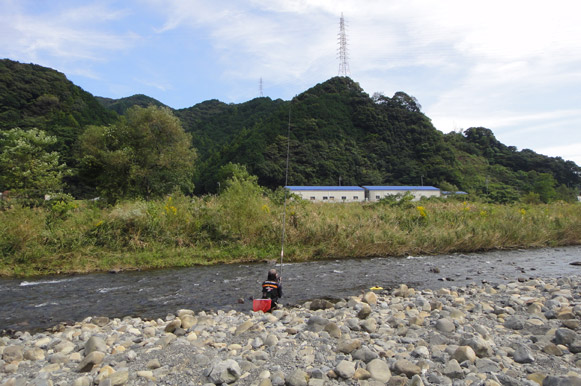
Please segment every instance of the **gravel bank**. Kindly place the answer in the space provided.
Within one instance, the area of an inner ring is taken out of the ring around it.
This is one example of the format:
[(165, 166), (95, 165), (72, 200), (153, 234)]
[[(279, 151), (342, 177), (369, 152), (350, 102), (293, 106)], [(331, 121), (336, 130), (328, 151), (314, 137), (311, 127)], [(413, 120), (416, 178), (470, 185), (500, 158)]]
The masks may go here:
[(225, 384), (269, 386), (276, 385), (581, 385), (581, 277), (575, 276), (561, 279), (537, 279), (494, 286), (487, 285), (418, 291), (403, 285), (391, 291), (370, 292), (333, 303), (326, 300), (316, 300), (295, 308), (284, 308), (268, 314), (236, 311), (211, 313), (180, 310), (164, 319), (146, 320), (138, 318), (110, 319), (106, 317), (92, 317), (72, 325), (61, 325), (49, 331), (32, 335), (26, 332), (0, 338), (0, 385), (76, 385), (198, 385)]

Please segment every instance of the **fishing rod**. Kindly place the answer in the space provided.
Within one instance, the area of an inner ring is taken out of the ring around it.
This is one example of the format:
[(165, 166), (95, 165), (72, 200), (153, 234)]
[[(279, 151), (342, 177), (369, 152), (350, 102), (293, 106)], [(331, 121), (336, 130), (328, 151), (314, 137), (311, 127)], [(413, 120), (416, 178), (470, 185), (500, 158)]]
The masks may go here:
[(288, 120), (287, 133), (287, 145), (286, 164), (285, 173), (284, 196), (283, 214), (282, 223), (281, 250), (280, 259), (280, 277), (282, 282), (283, 261), (284, 255), (285, 230), (286, 228), (286, 216), (287, 196), (288, 176), (289, 167), (290, 151), (290, 135), (291, 119), (291, 115), (292, 99), (289, 108)]

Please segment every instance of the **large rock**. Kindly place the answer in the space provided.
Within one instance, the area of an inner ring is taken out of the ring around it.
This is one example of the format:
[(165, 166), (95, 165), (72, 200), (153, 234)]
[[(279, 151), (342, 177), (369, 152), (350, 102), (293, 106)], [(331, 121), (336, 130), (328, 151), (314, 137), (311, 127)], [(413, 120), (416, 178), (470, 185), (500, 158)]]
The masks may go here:
[(6, 347), (5, 347), (2, 355), (2, 359), (7, 363), (16, 362), (14, 361), (18, 362), (23, 360), (23, 348), (20, 346), (8, 346)]
[(568, 345), (572, 343), (577, 339), (577, 334), (573, 331), (565, 328), (561, 328), (556, 330), (555, 335), (555, 343), (557, 344)]
[(329, 323), (329, 320), (320, 316), (316, 315), (313, 315), (308, 319), (307, 324), (308, 328), (310, 331), (319, 332), (323, 330), (325, 326)]
[(210, 369), (207, 376), (212, 383), (219, 385), (226, 383), (228, 384), (236, 382), (241, 376), (241, 369), (239, 365), (235, 360), (231, 359), (227, 359), (227, 360), (219, 362), (213, 365)]
[(493, 352), (492, 348), (489, 342), (485, 340), (479, 336), (472, 336), (461, 339), (460, 344), (470, 346), (474, 351), (478, 357), (483, 358), (492, 356)]
[(475, 351), (469, 346), (459, 346), (455, 351), (452, 356), (452, 358), (456, 360), (460, 363), (467, 361), (474, 363), (477, 357)]
[(560, 377), (552, 376), (546, 376), (543, 381), (542, 386), (577, 386), (581, 385), (581, 378), (573, 376)]
[(353, 359), (360, 360), (366, 363), (367, 363), (375, 359), (379, 358), (379, 355), (375, 352), (366, 347), (364, 347), (357, 350), (351, 354), (353, 358)]
[(388, 382), (391, 377), (391, 372), (388, 364), (384, 360), (378, 359), (372, 359), (367, 365), (366, 370), (371, 374), (371, 378), (378, 381), (383, 382)]
[(309, 307), (311, 310), (315, 310), (328, 309), (334, 308), (334, 304), (331, 302), (327, 300), (323, 299), (316, 299), (311, 302), (311, 303)]
[(371, 305), (376, 305), (377, 303), (377, 295), (373, 292), (368, 292), (366, 293), (365, 293), (362, 300), (368, 304)]
[(515, 362), (523, 364), (524, 363), (531, 363), (535, 361), (532, 352), (527, 346), (523, 344), (519, 344), (515, 351), (513, 355), (513, 358)]
[(340, 377), (345, 379), (349, 379), (353, 377), (355, 373), (355, 363), (349, 361), (343, 360), (336, 366), (335, 371)]
[(177, 319), (170, 321), (166, 326), (164, 330), (164, 331), (169, 333), (173, 333), (180, 328), (181, 328), (181, 321), (180, 319)]
[(450, 333), (455, 331), (455, 325), (453, 321), (447, 318), (442, 318), (437, 321), (435, 327), (438, 331), (446, 333)]
[(365, 319), (370, 315), (372, 311), (371, 307), (367, 304), (366, 303), (362, 303), (361, 308), (358, 313), (357, 316), (359, 319)]
[(286, 384), (290, 386), (307, 386), (308, 384), (308, 380), (309, 378), (307, 373), (300, 369), (296, 369), (290, 373), (286, 379)]
[(337, 351), (342, 353), (349, 354), (354, 351), (360, 348), (361, 346), (361, 341), (358, 339), (347, 339), (345, 340), (339, 341), (337, 345)]
[(448, 377), (453, 379), (457, 379), (464, 378), (464, 373), (461, 367), (456, 359), (452, 359), (446, 363), (445, 367), (441, 373)]
[(91, 352), (98, 351), (103, 353), (107, 352), (107, 346), (103, 338), (102, 338), (98, 336), (93, 336), (89, 338), (85, 345), (84, 352), (86, 356), (90, 354)]
[(254, 326), (254, 322), (252, 320), (248, 320), (238, 326), (235, 331), (234, 335), (237, 336), (247, 331)]
[(324, 329), (331, 337), (339, 339), (342, 335), (341, 329), (339, 328), (335, 322), (330, 322), (325, 325)]
[(26, 349), (24, 352), (24, 359), (33, 361), (40, 360), (44, 360), (45, 358), (45, 353), (42, 349), (37, 347), (33, 347), (33, 348)]
[(98, 351), (93, 351), (86, 356), (79, 364), (76, 371), (79, 372), (87, 372), (91, 371), (94, 366), (101, 363), (105, 357), (105, 353)]
[(522, 317), (510, 317), (506, 319), (504, 323), (504, 327), (514, 330), (520, 330), (524, 329), (525, 325), (525, 323)]
[(415, 364), (408, 360), (404, 359), (399, 359), (401, 360), (397, 360), (393, 366), (394, 372), (397, 374), (402, 374), (409, 378), (410, 378), (417, 374), (421, 374), (421, 368)]

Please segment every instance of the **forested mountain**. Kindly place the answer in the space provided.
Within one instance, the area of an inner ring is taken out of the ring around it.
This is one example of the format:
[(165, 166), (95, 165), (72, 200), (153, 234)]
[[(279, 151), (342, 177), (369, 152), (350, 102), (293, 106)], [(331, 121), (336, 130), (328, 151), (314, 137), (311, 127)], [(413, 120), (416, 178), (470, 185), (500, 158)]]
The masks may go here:
[(155, 99), (145, 95), (141, 94), (137, 94), (132, 96), (118, 99), (115, 99), (103, 97), (95, 97), (100, 104), (107, 109), (112, 110), (121, 115), (126, 113), (129, 108), (135, 106), (146, 107), (151, 105), (161, 107), (168, 107), (161, 102)]
[[(368, 96), (355, 81), (345, 77), (336, 77), (313, 87), (288, 101), (257, 98), (241, 104), (228, 104), (215, 100), (206, 101), (185, 109), (173, 110), (186, 131), (190, 133), (197, 152), (194, 181), (196, 193), (211, 193), (217, 191), (219, 170), (230, 163), (244, 165), (250, 173), (257, 176), (260, 184), (273, 189), (284, 184), (288, 126), (290, 121), (290, 156), (289, 185), (395, 185), (400, 184), (436, 186), (444, 190), (463, 190), (502, 202), (513, 201), (526, 194), (534, 194), (544, 201), (569, 197), (581, 186), (581, 168), (573, 162), (544, 156), (527, 149), (520, 151), (497, 140), (491, 130), (484, 128), (471, 128), (461, 133), (444, 134), (434, 128), (429, 118), (423, 114), (417, 100), (401, 91), (390, 97), (380, 95)], [(160, 102), (143, 94), (120, 99), (97, 98), (71, 83), (63, 74), (51, 69), (31, 64), (23, 64), (6, 59), (0, 61), (0, 130), (37, 127), (58, 138), (56, 147), (65, 162), (73, 164), (80, 155), (73, 152), (75, 141), (89, 125), (116, 125), (131, 106), (165, 106)], [(76, 178), (69, 180), (69, 191), (75, 191)]]
[(52, 69), (33, 64), (25, 64), (2, 58), (0, 62), (0, 131), (6, 130), (17, 127), (24, 129), (37, 128), (57, 137), (56, 150), (63, 155), (61, 159), (72, 162), (72, 147), (85, 126), (92, 124), (98, 125), (111, 123), (117, 119), (117, 114), (101, 106), (93, 96), (68, 80), (65, 75)]

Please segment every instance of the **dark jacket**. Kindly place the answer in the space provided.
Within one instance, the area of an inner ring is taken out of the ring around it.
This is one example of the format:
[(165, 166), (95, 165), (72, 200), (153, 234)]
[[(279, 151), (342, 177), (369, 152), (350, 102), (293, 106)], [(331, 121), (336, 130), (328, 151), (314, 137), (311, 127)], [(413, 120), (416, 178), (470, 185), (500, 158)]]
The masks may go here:
[(264, 299), (271, 299), (275, 303), (282, 295), (282, 287), (280, 283), (276, 281), (272, 280), (268, 280), (263, 282), (262, 287), (262, 294)]

